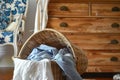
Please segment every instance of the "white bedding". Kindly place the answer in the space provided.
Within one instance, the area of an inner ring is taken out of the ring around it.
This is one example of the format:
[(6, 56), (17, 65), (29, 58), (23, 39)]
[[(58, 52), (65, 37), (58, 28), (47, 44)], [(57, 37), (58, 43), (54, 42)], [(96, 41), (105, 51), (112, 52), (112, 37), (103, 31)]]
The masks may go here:
[(14, 64), (14, 69), (13, 80), (54, 80), (53, 77), (52, 71), (51, 68), (51, 64), (50, 60), (46, 59), (44, 59), (40, 61), (35, 61), (25, 60), (17, 58), (13, 58)]

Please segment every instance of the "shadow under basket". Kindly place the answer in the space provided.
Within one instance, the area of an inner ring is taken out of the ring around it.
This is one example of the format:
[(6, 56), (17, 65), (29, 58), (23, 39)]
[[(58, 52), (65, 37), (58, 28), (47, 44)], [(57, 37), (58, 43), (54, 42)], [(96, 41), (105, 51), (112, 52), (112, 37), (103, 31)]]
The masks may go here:
[[(76, 62), (76, 67), (77, 71), (81, 74), (85, 72), (87, 68), (88, 62), (87, 57), (86, 57), (84, 52), (80, 49), (78, 48), (69, 41), (64, 35), (57, 31), (52, 29), (46, 29), (35, 33), (29, 37), (22, 47), (19, 53), (16, 57), (18, 57), (22, 59), (26, 59), (29, 54), (30, 54), (33, 49), (33, 48), (37, 47), (42, 44), (44, 44), (55, 47), (58, 49), (60, 49), (66, 47), (70, 47), (70, 48), (72, 51), (73, 56)], [(51, 61), (51, 66), (54, 78), (54, 80), (65, 80), (65, 76), (64, 76), (62, 71), (57, 64), (58, 63), (56, 63), (53, 61)]]

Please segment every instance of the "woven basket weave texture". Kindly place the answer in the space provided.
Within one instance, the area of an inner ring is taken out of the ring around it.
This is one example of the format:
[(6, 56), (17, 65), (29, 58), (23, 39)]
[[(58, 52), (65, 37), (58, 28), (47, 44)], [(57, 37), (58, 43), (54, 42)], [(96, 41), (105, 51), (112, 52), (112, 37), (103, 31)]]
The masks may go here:
[[(78, 72), (81, 74), (85, 72), (87, 68), (88, 62), (86, 55), (85, 57), (85, 52), (83, 52), (83, 50), (78, 48), (74, 45), (61, 33), (55, 30), (51, 29), (44, 29), (46, 30), (39, 31), (36, 33), (35, 33), (29, 37), (22, 47), (17, 57), (21, 58), (22, 59), (26, 59), (29, 54), (30, 54), (33, 49), (33, 48), (37, 47), (41, 44), (44, 44), (55, 47), (58, 49), (60, 49), (66, 47), (70, 47), (73, 53), (74, 58), (76, 62), (76, 67)], [(52, 71), (54, 76), (54, 80), (64, 80), (65, 78), (66, 77), (62, 75), (62, 71), (57, 64), (53, 61), (51, 63)]]

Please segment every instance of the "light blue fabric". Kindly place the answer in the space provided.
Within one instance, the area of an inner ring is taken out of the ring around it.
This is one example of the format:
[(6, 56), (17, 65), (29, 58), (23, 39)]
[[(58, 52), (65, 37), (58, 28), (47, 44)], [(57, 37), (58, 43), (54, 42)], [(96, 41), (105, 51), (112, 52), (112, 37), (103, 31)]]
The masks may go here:
[(57, 54), (58, 50), (56, 48), (42, 44), (36, 48), (35, 47), (27, 58), (29, 60), (35, 60), (39, 61), (44, 58), (51, 59)]
[(39, 46), (39, 49), (49, 52), (52, 56), (55, 56), (57, 54), (58, 50), (54, 47), (42, 44)]
[(65, 53), (65, 49), (61, 49), (61, 51), (60, 49), (57, 55), (56, 55), (54, 59), (56, 62), (65, 73), (66, 77), (67, 75), (67, 80), (82, 80), (82, 78), (77, 71), (75, 65), (76, 67), (74, 60), (71, 56), (65, 56), (65, 54), (71, 54), (69, 53)]
[(26, 58), (29, 60), (34, 60), (39, 61), (45, 58), (50, 59), (51, 59), (51, 55), (47, 53), (47, 52), (42, 50), (38, 48), (34, 48), (30, 55)]
[(82, 78), (77, 71), (75, 65), (76, 67), (75, 62), (72, 55), (70, 50), (67, 48), (65, 48), (58, 50), (54, 47), (48, 46), (43, 44), (38, 47), (33, 49), (33, 50), (27, 58), (27, 59), (32, 60), (37, 60), (38, 61), (43, 59), (44, 58), (50, 59), (56, 62), (59, 66), (64, 72), (67, 77), (67, 80), (82, 80)]

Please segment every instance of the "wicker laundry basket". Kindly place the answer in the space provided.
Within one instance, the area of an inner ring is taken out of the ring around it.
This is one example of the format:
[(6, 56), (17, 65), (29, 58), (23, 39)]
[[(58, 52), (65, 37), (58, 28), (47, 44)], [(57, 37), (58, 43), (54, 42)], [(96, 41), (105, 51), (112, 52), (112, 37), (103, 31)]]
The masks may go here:
[[(76, 67), (79, 73), (81, 74), (86, 71), (87, 66), (88, 62), (84, 52), (80, 49), (76, 47), (71, 43), (70, 42), (64, 35), (57, 31), (52, 29), (46, 29), (35, 33), (28, 38), (28, 39), (24, 44), (19, 53), (17, 57), (24, 59), (26, 59), (26, 58), (31, 52), (33, 48), (37, 47), (41, 44), (44, 44), (55, 47), (58, 49), (68, 46), (70, 47), (73, 53), (74, 58), (76, 62)], [(56, 63), (52, 61), (51, 64), (52, 69), (54, 78), (54, 80), (64, 80), (65, 77), (63, 76), (62, 71)]]

